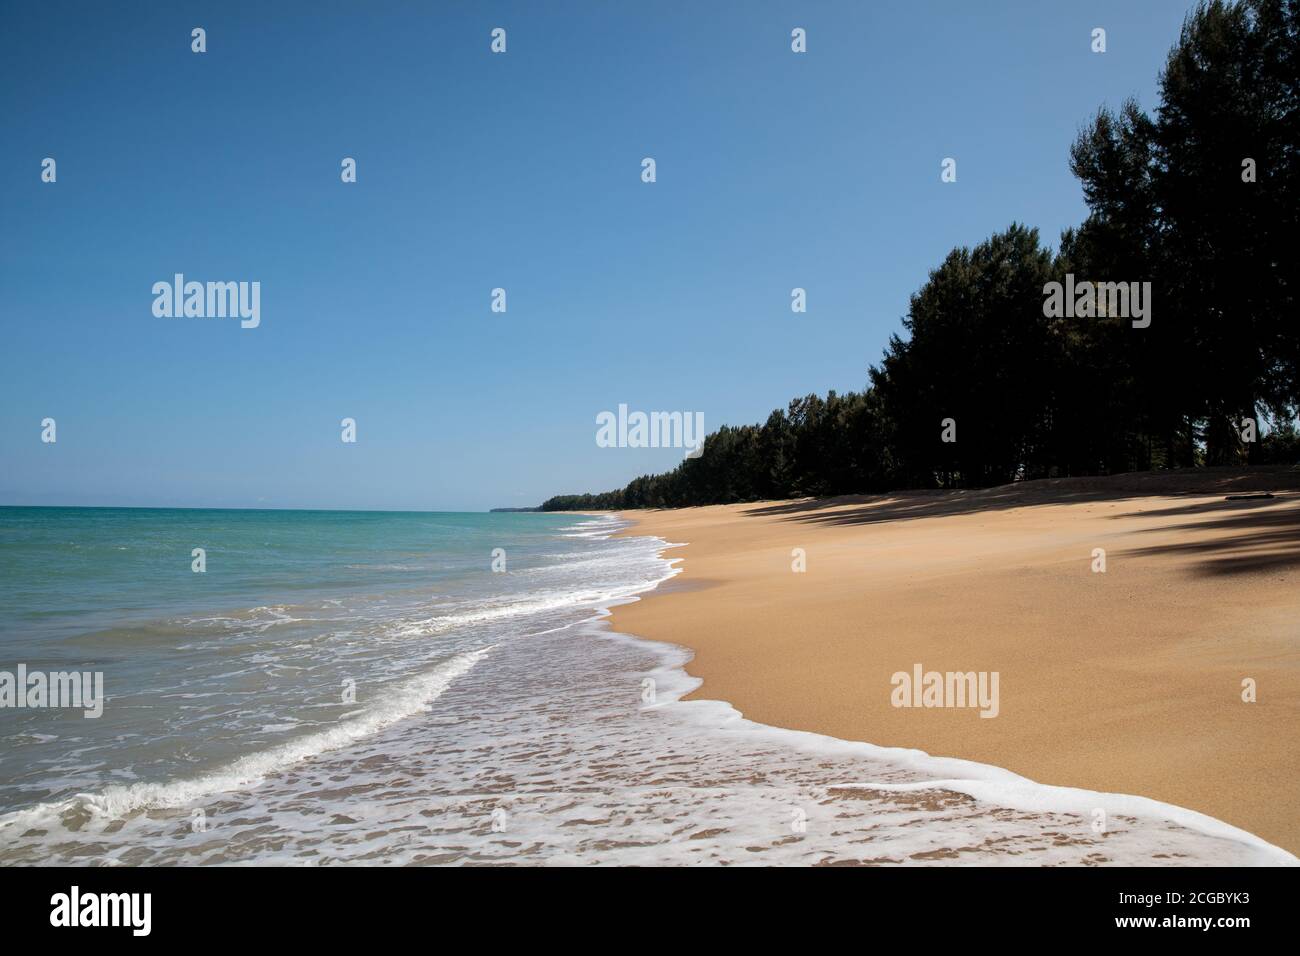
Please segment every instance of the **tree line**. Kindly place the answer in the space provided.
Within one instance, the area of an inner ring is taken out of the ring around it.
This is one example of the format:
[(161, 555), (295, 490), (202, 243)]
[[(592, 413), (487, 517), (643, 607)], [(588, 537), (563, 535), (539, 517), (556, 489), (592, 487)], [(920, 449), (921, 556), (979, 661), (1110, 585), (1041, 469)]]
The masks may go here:
[[(641, 476), (614, 492), (552, 497), (541, 510), (667, 507), (919, 488), (985, 487), (1017, 480), (1209, 465), (1294, 464), (1300, 459), (1300, 317), (1296, 310), (1297, 165), (1300, 142), (1300, 0), (1206, 0), (1189, 14), (1160, 74), (1158, 107), (1148, 114), (1130, 99), (1116, 111), (1103, 108), (1082, 128), (1068, 156), (1089, 211), (1083, 223), (1064, 232), (1055, 251), (1043, 245), (1036, 230), (1014, 223), (975, 246), (954, 249), (910, 299), (903, 335), (893, 335), (862, 391), (799, 397), (758, 424), (720, 428), (706, 437), (702, 453), (664, 474)], [(1150, 283), (1150, 323), (1143, 328), (1114, 296), (1061, 309), (1044, 308), (1052, 281), (1077, 289), (1101, 282)]]

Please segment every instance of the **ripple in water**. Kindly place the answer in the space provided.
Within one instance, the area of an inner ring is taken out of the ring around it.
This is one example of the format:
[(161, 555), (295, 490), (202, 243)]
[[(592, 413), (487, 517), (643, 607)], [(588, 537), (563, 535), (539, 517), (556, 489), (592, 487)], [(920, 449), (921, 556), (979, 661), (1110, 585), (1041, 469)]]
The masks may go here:
[[(0, 864), (730, 864), (915, 864), (1044, 865), (1296, 863), (1291, 855), (1218, 821), (1149, 800), (1040, 786), (997, 768), (772, 728), (746, 721), (724, 702), (679, 700), (698, 683), (684, 674), (685, 650), (611, 634), (592, 605), (609, 604), (609, 589), (584, 601), (549, 603), (505, 623), (497, 611), (459, 621), (451, 656), (342, 725), (241, 759), (222, 772), (150, 788), (124, 787), (0, 818)], [(666, 577), (668, 566), (650, 539), (625, 539), (615, 544), (627, 591)], [(1108, 831), (1094, 833), (1092, 810), (1106, 808)], [(604, 522), (569, 530), (584, 535), (614, 527)], [(654, 681), (654, 703), (642, 700), (646, 678)]]

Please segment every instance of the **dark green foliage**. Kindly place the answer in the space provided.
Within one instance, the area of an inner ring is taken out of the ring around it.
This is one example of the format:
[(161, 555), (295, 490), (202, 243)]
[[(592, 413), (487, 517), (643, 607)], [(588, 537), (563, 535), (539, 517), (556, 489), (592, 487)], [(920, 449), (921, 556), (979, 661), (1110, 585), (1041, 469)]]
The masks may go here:
[[(1090, 214), (1078, 228), (1065, 231), (1055, 256), (1040, 244), (1037, 231), (1015, 224), (973, 248), (954, 249), (911, 299), (903, 336), (893, 335), (864, 392), (798, 398), (759, 426), (724, 427), (707, 437), (703, 454), (662, 475), (639, 477), (619, 492), (550, 498), (543, 510), (665, 507), (914, 488), (987, 486), (1019, 479), (1221, 464), (1293, 464), (1300, 459), (1300, 439), (1292, 422), (1300, 408), (1300, 320), (1296, 300), (1296, 237), (1300, 232), (1297, 174), (1300, 124), (1300, 0), (1207, 0), (1189, 15), (1160, 75), (1160, 106), (1149, 116), (1130, 100), (1115, 113), (1103, 108), (1080, 133), (1070, 152), (1070, 167), (1080, 181)], [(1136, 330), (1127, 316), (1044, 317), (1044, 285), (1070, 274), (1078, 281), (1151, 282), (1151, 325)], [(1254, 443), (1243, 442), (1240, 422), (1245, 418), (1276, 423)], [(941, 442), (942, 420), (956, 420), (957, 442)], [(1254, 160), (1255, 182), (1243, 179), (1244, 160)]]
[(1264, 465), (1289, 465), (1300, 468), (1300, 434), (1293, 423), (1288, 423), (1273, 430), (1261, 440), (1257, 452), (1251, 455), (1252, 462)]

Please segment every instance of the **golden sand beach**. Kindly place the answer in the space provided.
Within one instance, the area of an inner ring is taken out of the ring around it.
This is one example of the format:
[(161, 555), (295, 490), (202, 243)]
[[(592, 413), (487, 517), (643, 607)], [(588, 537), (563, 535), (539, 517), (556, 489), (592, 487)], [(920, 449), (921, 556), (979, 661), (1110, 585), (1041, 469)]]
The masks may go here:
[[(727, 700), (751, 720), (994, 764), (1043, 783), (1142, 795), (1207, 813), (1300, 854), (1300, 472), (1209, 471), (1025, 482), (976, 492), (931, 492), (623, 513), (636, 524), (624, 533), (657, 535), (681, 546), (666, 555), (683, 558), (683, 573), (642, 601), (617, 608), (611, 621), (617, 630), (686, 646), (696, 653), (687, 670), (704, 681), (694, 696)], [(919, 665), (927, 671), (999, 673), (998, 716), (984, 719), (974, 707), (894, 707), (891, 676)], [(1225, 495), (1263, 491), (1275, 497), (1225, 501)], [(1256, 701), (1242, 700), (1246, 680), (1254, 681)], [(1099, 572), (1095, 548), (1104, 550), (1105, 570)]]

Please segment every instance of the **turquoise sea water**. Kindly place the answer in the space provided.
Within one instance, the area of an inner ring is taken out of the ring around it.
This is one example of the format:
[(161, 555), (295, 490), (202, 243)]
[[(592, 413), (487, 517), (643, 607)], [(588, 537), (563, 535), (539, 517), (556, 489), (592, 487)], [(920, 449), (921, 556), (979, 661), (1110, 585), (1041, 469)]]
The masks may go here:
[[(535, 566), (554, 529), (573, 523), (572, 516), (537, 514), (468, 514), (245, 510), (0, 507), (0, 647), (12, 639), (36, 643), (165, 610), (185, 612), (280, 601), (293, 597), (330, 596), (425, 585), (449, 578), (489, 571), (491, 548), (514, 544), (508, 567)], [(207, 550), (207, 573), (192, 572), (192, 549)]]
[[(58, 863), (96, 865), (199, 863), (841, 863), (916, 864), (1295, 863), (1294, 857), (1217, 821), (1141, 798), (1041, 786), (994, 767), (772, 728), (748, 721), (723, 701), (680, 699), (699, 684), (684, 672), (688, 651), (609, 632), (603, 620), (610, 606), (636, 598), (675, 573), (658, 538), (614, 536), (626, 523), (611, 515), (381, 513), (53, 508), (0, 508), (0, 677), (18, 670), (99, 672), (106, 700), (99, 718), (73, 709), (0, 707), (0, 865)], [(206, 551), (206, 572), (192, 571), (194, 548)], [(1096, 810), (1105, 810), (1107, 830), (1095, 830)]]
[[(492, 641), (500, 625), (523, 619), (533, 627), (581, 603), (653, 581), (650, 557), (625, 567), (615, 549), (595, 564), (591, 539), (559, 531), (579, 521), (573, 515), (66, 508), (0, 508), (0, 670), (103, 672), (107, 704), (102, 717), (88, 720), (77, 710), (0, 710), (0, 730), (6, 745), (0, 761), (0, 812), (124, 781), (164, 782), (182, 775), (200, 774), (288, 738), (327, 727), (390, 692), (385, 688)], [(204, 549), (205, 571), (194, 571), (195, 548)]]

